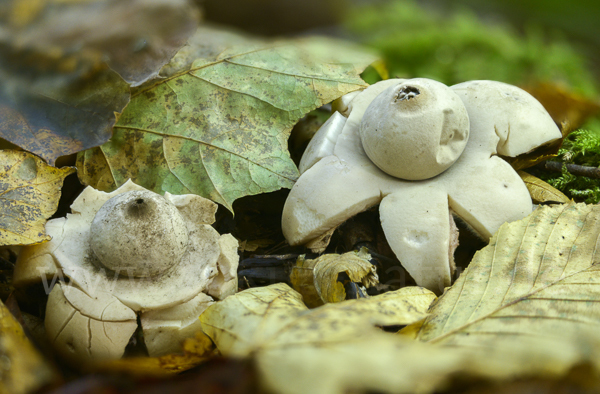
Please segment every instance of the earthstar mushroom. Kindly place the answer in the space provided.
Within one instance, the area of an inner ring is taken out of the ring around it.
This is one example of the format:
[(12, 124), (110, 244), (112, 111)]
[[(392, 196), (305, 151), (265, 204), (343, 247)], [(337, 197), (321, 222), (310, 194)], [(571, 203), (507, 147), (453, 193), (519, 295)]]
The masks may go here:
[[(419, 87), (439, 86), (437, 82), (420, 78), (409, 80), (386, 80), (370, 86), (348, 102), (348, 116), (341, 128), (338, 114), (334, 133), (330, 126), (318, 131), (314, 138), (323, 140), (321, 133), (328, 134), (326, 147), (313, 147), (306, 161), (313, 164), (306, 167), (287, 198), (282, 216), (282, 230), (291, 245), (310, 243), (356, 214), (378, 204), (383, 229), (389, 244), (400, 261), (418, 284), (439, 293), (452, 281), (449, 255), (450, 231), (449, 208), (487, 240), (504, 222), (521, 219), (532, 211), (531, 199), (525, 185), (511, 166), (496, 154), (512, 156), (528, 152), (538, 146), (561, 137), (561, 133), (541, 104), (525, 91), (507, 84), (491, 81), (471, 81), (448, 88), (439, 88), (452, 99), (453, 107), (440, 107), (432, 115), (439, 125), (429, 130), (422, 147), (421, 135), (403, 136), (386, 144), (386, 138), (374, 137), (368, 133), (377, 133), (380, 125), (390, 125), (411, 132), (414, 118), (423, 124), (428, 121), (402, 113), (393, 120), (383, 119), (381, 106), (398, 107), (408, 103), (417, 107), (419, 98), (426, 98)], [(450, 165), (437, 163), (437, 151), (450, 141), (449, 150)], [(425, 152), (426, 157), (418, 165), (410, 152)], [(371, 154), (366, 153), (372, 137), (379, 143)], [(453, 121), (449, 122), (443, 108), (452, 108)], [(376, 164), (371, 158), (374, 154), (382, 156)], [(445, 123), (456, 125), (446, 131)], [(425, 170), (418, 167), (431, 162)], [(456, 102), (456, 98), (462, 102), (463, 110)], [(468, 118), (466, 123), (463, 115), (466, 110)], [(413, 111), (419, 115), (425, 112)]]
[(71, 206), (73, 213), (64, 218), (49, 221), (45, 229), (53, 237), (50, 242), (25, 248), (19, 257), (15, 270), (15, 286), (22, 286), (41, 280), (47, 281), (50, 274), (68, 278), (70, 283), (59, 281), (50, 292), (46, 314), (46, 331), (55, 348), (65, 357), (75, 363), (85, 363), (96, 360), (121, 357), (132, 333), (137, 329), (137, 317), (139, 313), (149, 355), (155, 356), (179, 351), (183, 340), (200, 330), (198, 316), (213, 302), (237, 291), (237, 240), (228, 234), (220, 235), (211, 226), (217, 206), (213, 202), (195, 195), (158, 195), (129, 181), (112, 193), (103, 193), (88, 186)]

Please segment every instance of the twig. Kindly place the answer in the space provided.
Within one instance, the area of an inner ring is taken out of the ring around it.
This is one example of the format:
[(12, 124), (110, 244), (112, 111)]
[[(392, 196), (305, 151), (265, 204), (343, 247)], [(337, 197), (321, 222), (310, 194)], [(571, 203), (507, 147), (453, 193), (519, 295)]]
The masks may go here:
[(584, 176), (584, 177), (600, 179), (600, 168), (587, 166), (583, 166), (574, 164), (568, 164), (552, 161), (546, 161), (538, 164), (534, 166), (536, 168), (556, 172), (562, 172), (563, 166), (566, 166), (566, 170), (571, 174), (578, 176)]

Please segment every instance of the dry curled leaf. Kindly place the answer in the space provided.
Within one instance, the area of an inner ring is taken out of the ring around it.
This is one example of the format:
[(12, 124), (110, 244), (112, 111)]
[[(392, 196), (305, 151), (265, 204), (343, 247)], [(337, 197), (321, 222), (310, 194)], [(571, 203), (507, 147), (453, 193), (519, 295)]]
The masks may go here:
[(339, 302), (346, 299), (346, 293), (344, 285), (340, 279), (340, 274), (345, 273), (351, 282), (360, 283), (367, 288), (378, 284), (378, 277), (374, 266), (369, 262), (370, 256), (367, 251), (359, 252), (349, 252), (341, 255), (335, 254), (326, 254), (312, 260), (298, 259), (290, 274), (290, 278), (294, 289), (301, 293), (304, 301), (310, 308), (333, 302)]
[(528, 173), (519, 170), (517, 172), (525, 184), (532, 198), (533, 203), (538, 204), (549, 202), (563, 203), (567, 203), (571, 200), (567, 196), (546, 182)]
[(47, 219), (55, 212), (57, 208), (63, 182), (66, 176), (75, 172), (74, 168), (64, 168), (58, 169), (47, 165), (41, 159), (26, 152), (6, 150), (0, 150), (0, 164), (3, 171), (0, 175), (0, 202), (2, 209), (0, 215), (0, 245), (28, 245), (42, 242), (51, 239), (45, 233), (44, 225)]
[(135, 182), (158, 193), (170, 192), (174, 194), (192, 193), (211, 199), (232, 210), (232, 204), (237, 198), (291, 187), (299, 174), (289, 155), (287, 141), (293, 125), (308, 112), (346, 93), (366, 86), (358, 75), (374, 58), (371, 54), (340, 41), (322, 38), (307, 38), (271, 42), (242, 37), (213, 29), (201, 28), (164, 71), (165, 78), (138, 89), (116, 125), (112, 139), (102, 146), (79, 154), (77, 165), (82, 182), (104, 191), (113, 190), (130, 178)]

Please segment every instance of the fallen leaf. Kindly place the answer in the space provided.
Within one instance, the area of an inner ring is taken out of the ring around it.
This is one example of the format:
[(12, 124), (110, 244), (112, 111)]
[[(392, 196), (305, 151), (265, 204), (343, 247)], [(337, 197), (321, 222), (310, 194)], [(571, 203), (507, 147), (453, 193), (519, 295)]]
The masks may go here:
[[(559, 141), (546, 146), (546, 145), (534, 150), (534, 151), (523, 154), (516, 157), (512, 157), (500, 156), (506, 161), (517, 171), (531, 167), (541, 162), (555, 158), (562, 143), (562, 139), (557, 140)], [(563, 132), (563, 138), (566, 136)]]
[(423, 318), (429, 305), (436, 297), (433, 293), (423, 288), (409, 287), (382, 295), (364, 299), (348, 300), (323, 306), (309, 311), (302, 301), (301, 295), (282, 282), (265, 287), (247, 289), (210, 306), (200, 317), (202, 329), (215, 343), (218, 349), (223, 355), (240, 357), (247, 356), (258, 349), (279, 346), (286, 346), (298, 340), (297, 335), (303, 340), (334, 336), (341, 340), (348, 335), (353, 336), (356, 332), (371, 328), (375, 325), (399, 325), (410, 324)]
[(269, 341), (284, 327), (295, 320), (298, 315), (309, 309), (303, 304), (301, 295), (285, 284), (279, 283), (274, 285), (248, 289), (226, 298), (218, 303), (216, 308), (210, 307), (200, 316), (203, 331), (215, 342), (219, 351), (224, 355), (241, 357), (246, 356)]
[[(53, 166), (58, 157), (74, 153), (103, 143), (110, 138), (112, 127), (115, 122), (115, 113), (122, 111), (129, 99), (129, 88), (126, 82), (107, 66), (97, 62), (84, 59), (78, 59), (77, 55), (69, 55), (63, 58), (55, 59), (52, 55), (20, 53), (0, 44), (0, 127), (0, 137), (39, 156)], [(10, 64), (1, 60), (10, 58)]]
[(197, 366), (213, 357), (215, 352), (215, 347), (211, 340), (204, 333), (198, 332), (195, 338), (188, 338), (183, 342), (183, 354), (171, 354), (158, 357), (132, 357), (100, 362), (93, 365), (90, 372), (109, 372), (125, 374), (137, 377), (149, 377), (170, 376), (187, 370)]
[(273, 240), (267, 239), (255, 239), (257, 240), (245, 241), (240, 242), (240, 246), (239, 248), (241, 251), (254, 252), (260, 248), (265, 248), (273, 244), (274, 242)]
[(375, 59), (372, 55), (340, 41), (322, 38), (308, 38), (271, 42), (239, 37), (203, 27), (165, 70), (167, 77), (137, 90), (115, 127), (113, 137), (108, 143), (79, 155), (77, 165), (82, 182), (104, 191), (113, 190), (130, 178), (135, 182), (158, 193), (170, 192), (174, 194), (194, 193), (213, 200), (232, 210), (232, 204), (237, 198), (291, 187), (299, 174), (287, 151), (287, 141), (293, 125), (306, 113), (346, 93), (366, 86), (359, 76), (361, 70)]
[(551, 207), (542, 205), (527, 217), (518, 221), (504, 224), (492, 238), (489, 245), (477, 253), (473, 260), (457, 281), (430, 309), (430, 315), (420, 328), (418, 339), (428, 342), (470, 346), (501, 345), (506, 337), (526, 338), (532, 340), (537, 337), (549, 338), (558, 342), (577, 337), (585, 329), (591, 326), (595, 331), (600, 323), (599, 293), (600, 274), (598, 244), (600, 237), (600, 206), (570, 203)]
[(571, 200), (567, 196), (546, 182), (528, 173), (519, 170), (517, 172), (525, 184), (532, 198), (534, 204), (539, 204), (548, 202), (563, 203), (567, 203)]
[(536, 98), (545, 108), (549, 112), (556, 124), (567, 124), (570, 130), (575, 130), (579, 128), (590, 118), (600, 113), (600, 102), (592, 100), (574, 92), (559, 84), (546, 82), (524, 87), (524, 89)]
[(366, 287), (372, 287), (378, 283), (378, 278), (375, 268), (369, 261), (370, 255), (365, 249), (358, 252), (349, 252), (341, 255), (335, 254), (326, 254), (314, 259), (299, 258), (292, 270), (290, 277), (293, 288), (301, 294), (306, 305), (312, 308), (328, 303), (339, 302), (347, 299), (344, 284), (339, 278), (340, 274), (345, 273), (351, 282), (359, 283)]
[(160, 70), (186, 42), (196, 29), (199, 17), (198, 11), (188, 0), (132, 0), (125, 2), (106, 0), (86, 0), (56, 1), (48, 0), (30, 1), (8, 0), (0, 13), (0, 21), (12, 36), (6, 41), (13, 46), (44, 53), (51, 50), (66, 54), (85, 52), (104, 57), (110, 67), (134, 87), (157, 76)]
[(40, 389), (44, 386), (53, 382), (56, 382), (59, 378), (56, 371), (47, 363), (27, 338), (22, 328), (1, 301), (0, 303), (0, 393), (9, 393), (13, 394), (30, 393)]
[(39, 156), (53, 165), (58, 157), (71, 154), (105, 143), (111, 136), (117, 113), (121, 112), (130, 99), (129, 85), (123, 78), (135, 85), (155, 77), (160, 69), (185, 42), (196, 26), (197, 16), (185, 0), (158, 0), (150, 2), (139, 0), (124, 2), (105, 0), (83, 1), (30, 1), (8, 0), (0, 9), (0, 137)]
[(591, 369), (577, 376), (583, 388), (589, 388), (591, 384), (598, 385), (598, 356), (592, 352), (600, 350), (598, 341), (579, 339), (579, 345), (553, 341), (518, 341), (501, 348), (476, 349), (459, 347), (447, 347), (419, 342), (373, 329), (368, 331), (355, 331), (353, 337), (331, 334), (303, 339), (300, 332), (296, 342), (260, 350), (254, 355), (262, 387), (269, 393), (332, 393), (365, 392), (406, 393), (463, 392), (465, 386), (487, 383), (493, 386), (502, 386), (508, 382), (533, 377), (559, 381), (580, 365), (591, 365)]
[(2, 209), (0, 215), (0, 245), (26, 245), (39, 243), (51, 239), (45, 233), (45, 222), (57, 210), (62, 185), (65, 177), (75, 172), (75, 168), (69, 167), (58, 169), (47, 165), (41, 159), (26, 152), (6, 150), (0, 150), (0, 164), (3, 170), (0, 174), (0, 202)]
[(237, 357), (252, 357), (257, 367), (261, 387), (270, 393), (343, 393), (350, 392), (428, 393), (450, 388), (453, 381), (497, 382), (532, 376), (555, 379), (567, 375), (575, 366), (589, 362), (593, 367), (588, 377), (592, 379), (600, 363), (600, 342), (595, 334), (582, 335), (577, 342), (563, 342), (542, 337), (509, 342), (502, 347), (485, 349), (439, 346), (412, 340), (406, 337), (382, 332), (373, 326), (412, 322), (424, 315), (428, 305), (435, 297), (432, 293), (421, 288), (406, 288), (368, 299), (350, 300), (323, 306), (309, 311), (300, 303), (299, 295), (284, 284), (276, 284), (268, 287), (248, 289), (209, 307), (201, 317), (203, 329), (213, 340), (223, 355)]

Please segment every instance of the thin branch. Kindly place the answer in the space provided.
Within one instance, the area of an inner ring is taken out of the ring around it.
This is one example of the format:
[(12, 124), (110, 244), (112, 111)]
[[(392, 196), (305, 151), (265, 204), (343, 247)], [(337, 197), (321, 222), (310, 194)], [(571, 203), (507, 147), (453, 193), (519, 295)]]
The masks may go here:
[(584, 176), (589, 178), (593, 178), (600, 179), (600, 168), (588, 166), (584, 166), (573, 164), (568, 164), (552, 161), (546, 161), (538, 164), (533, 167), (536, 168), (549, 171), (558, 172), (563, 172), (563, 166), (565, 166), (568, 173), (578, 176)]

